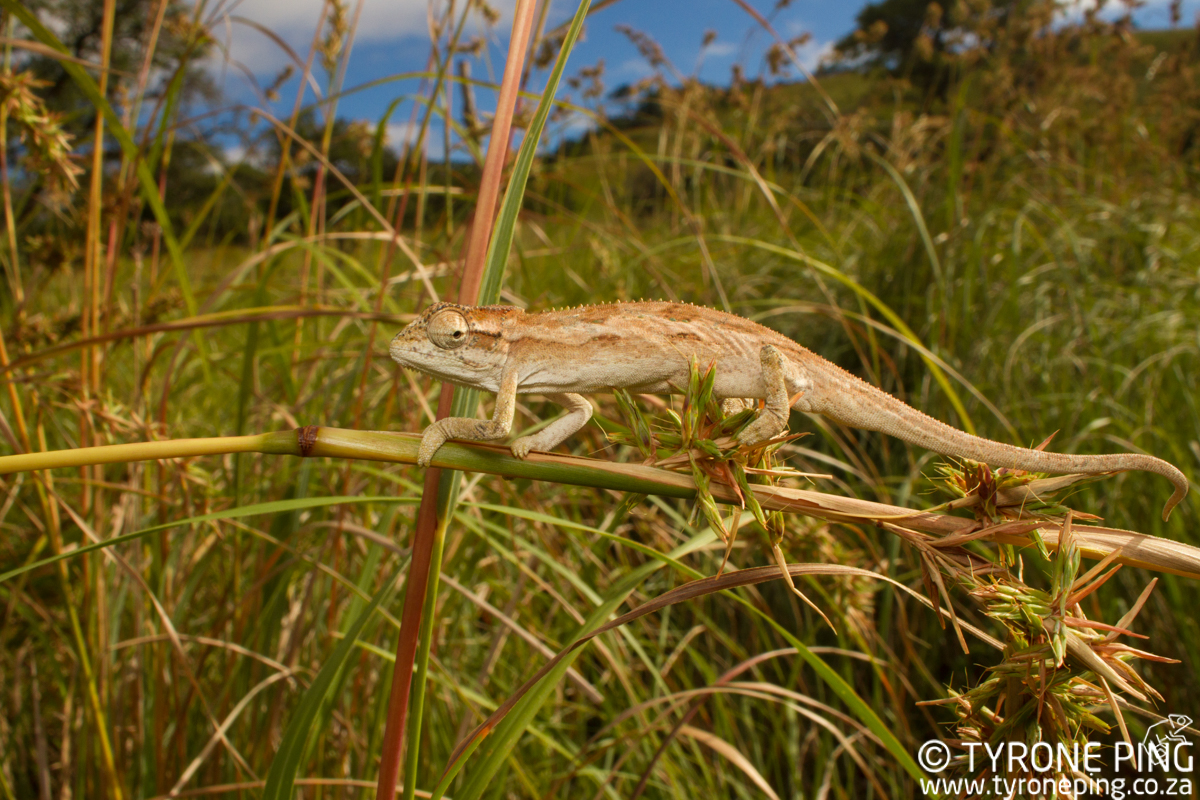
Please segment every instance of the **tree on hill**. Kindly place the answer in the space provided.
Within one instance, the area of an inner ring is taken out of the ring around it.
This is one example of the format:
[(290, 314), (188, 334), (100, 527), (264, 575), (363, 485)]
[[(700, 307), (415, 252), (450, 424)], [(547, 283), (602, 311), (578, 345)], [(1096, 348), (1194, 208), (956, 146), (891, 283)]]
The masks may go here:
[(944, 15), (940, 4), (926, 0), (884, 0), (864, 6), (856, 16), (856, 29), (836, 43), (835, 48), (840, 55), (895, 70), (903, 70), (918, 60), (928, 60), (931, 56), (944, 52), (945, 46), (944, 31), (941, 24)]
[(1051, 21), (1056, 4), (1051, 0), (947, 0), (946, 5), (932, 0), (883, 0), (866, 5), (856, 16), (856, 29), (836, 43), (835, 50), (843, 61), (857, 65), (884, 69), (896, 76), (906, 78), (922, 88), (944, 90), (954, 65), (962, 62), (960, 56), (969, 53), (975, 58), (990, 51), (1009, 31), (1010, 23), (1020, 20), (1024, 29), (1032, 25), (1039, 28)]
[[(166, 83), (177, 78), (177, 71), (182, 69), (183, 99), (216, 99), (215, 88), (200, 61), (212, 44), (205, 31), (193, 18), (195, 11), (187, 4), (173, 0), (164, 6), (154, 0), (118, 0), (115, 11), (108, 86), (109, 99), (120, 109), (135, 87), (143, 69), (148, 42), (154, 43), (146, 102), (152, 106), (166, 90)], [(25, 6), (55, 31), (73, 58), (99, 63), (102, 40), (103, 4), (81, 0), (29, 0)], [(45, 83), (39, 93), (50, 109), (65, 115), (68, 128), (74, 133), (86, 135), (93, 122), (95, 109), (71, 79), (58, 58), (34, 53), (21, 60), (19, 68), (29, 70), (35, 78)], [(150, 37), (160, 12), (164, 17), (155, 37)]]
[[(80, 235), (79, 216), (71, 212), (77, 186), (74, 176), (90, 167), (90, 160), (79, 157), (90, 145), (97, 110), (64, 67), (61, 57), (19, 48), (0, 78), (0, 89), (9, 105), (7, 151), (8, 163), (19, 168), (12, 174), (17, 223), (26, 233), (52, 236), (61, 240)], [(135, 129), (160, 131), (164, 113), (173, 125), (196, 101), (217, 99), (211, 78), (200, 62), (213, 43), (195, 17), (196, 9), (178, 0), (117, 0), (114, 12), (106, 95), (118, 114)], [(73, 60), (90, 64), (101, 62), (104, 20), (103, 4), (86, 0), (27, 0), (24, 7), (54, 32)], [(174, 173), (187, 163), (196, 166), (199, 172), (185, 177), (202, 184), (208, 179), (209, 161), (192, 157), (195, 146), (175, 166)], [(114, 138), (108, 135), (104, 142), (106, 172), (122, 157)], [(215, 153), (212, 145), (190, 129), (176, 135), (176, 142), (187, 141)], [(34, 38), (19, 22), (12, 27), (17, 38)], [(57, 155), (58, 171), (45, 168), (56, 160), (42, 155), (43, 150)], [(145, 85), (139, 106), (134, 103), (140, 85)], [(132, 199), (133, 193), (125, 189), (123, 196)]]

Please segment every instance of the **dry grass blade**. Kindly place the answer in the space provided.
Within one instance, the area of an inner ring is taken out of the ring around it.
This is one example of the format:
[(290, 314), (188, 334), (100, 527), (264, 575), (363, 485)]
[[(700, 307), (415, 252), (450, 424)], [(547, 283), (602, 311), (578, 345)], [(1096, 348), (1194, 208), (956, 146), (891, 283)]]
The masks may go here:
[(774, 800), (779, 800), (779, 797), (761, 774), (740, 750), (727, 741), (709, 732), (701, 730), (690, 725), (684, 725), (679, 728), (679, 734), (692, 738), (710, 748), (734, 764), (765, 796)]
[(9, 46), (29, 51), (52, 59), (70, 61), (93, 71), (99, 72), (106, 70), (113, 74), (123, 77), (131, 77), (129, 73), (81, 58), (75, 57), (38, 42), (28, 40), (0, 37), (0, 45)]
[[(865, 737), (879, 746), (883, 744), (871, 731), (856, 720), (827, 705), (819, 703), (804, 695), (772, 684), (749, 682), (721, 682), (709, 688), (681, 694), (677, 697), (698, 695), (691, 708), (664, 738), (646, 769), (631, 799), (638, 798), (647, 784), (654, 765), (673, 739), (689, 727), (688, 723), (708, 696), (716, 694), (740, 694), (757, 698), (777, 701), (782, 697), (788, 709), (829, 733), (838, 743), (838, 747), (848, 753), (855, 764), (870, 781), (875, 790), (886, 796), (886, 790), (880, 783), (871, 764), (854, 746), (854, 741)], [(845, 735), (826, 715), (857, 729), (849, 735)], [(660, 716), (660, 720), (672, 710), (667, 708)], [(807, 706), (818, 708), (823, 713), (816, 713)], [(836, 761), (836, 752), (832, 758)]]
[[(236, 746), (226, 736), (227, 726), (218, 721), (199, 685), (199, 680), (187, 657), (186, 653), (169, 613), (160, 600), (146, 583), (142, 575), (135, 570), (126, 559), (109, 549), (103, 549), (104, 555), (128, 574), (148, 599), (161, 621), (174, 650), (178, 655), (188, 681), (198, 692), (204, 712), (214, 731), (214, 739), (224, 745), (227, 751), (244, 772), (253, 777), (257, 777)], [(74, 509), (55, 493), (51, 491), (51, 496), (93, 543), (97, 544), (100, 540), (91, 527)]]
[[(1092, 526), (1075, 525), (1074, 530), (1075, 544), (1085, 557), (1102, 560), (1117, 552), (1116, 562), (1124, 565), (1144, 568), (1194, 579), (1200, 578), (1200, 548), (1184, 543), (1136, 532)], [(1059, 531), (1057, 526), (1044, 525), (1037, 528), (1046, 545), (1052, 549), (1058, 547)], [(1001, 543), (1027, 545), (1030, 541), (1029, 536), (1000, 535), (996, 539)]]
[(172, 797), (179, 796), (182, 790), (205, 762), (218, 744), (224, 742), (229, 729), (237, 720), (255, 697), (275, 683), (292, 677), (292, 670), (288, 669), (271, 675), (261, 681), (245, 694), (229, 712), (205, 745), (183, 771), (168, 794)]
[(109, 342), (116, 342), (151, 336), (158, 333), (189, 331), (228, 325), (237, 325), (276, 320), (330, 317), (401, 323), (407, 321), (407, 317), (391, 314), (355, 311), (342, 308), (303, 306), (278, 306), (264, 309), (246, 309), (208, 314), (166, 322), (109, 331), (95, 336), (58, 344), (16, 359), (6, 367), (0, 367), (0, 371), (13, 371), (55, 356)]
[(778, 543), (772, 545), (771, 552), (779, 569), (780, 576), (788, 585), (790, 590), (797, 596), (823, 620), (830, 628), (836, 632), (836, 628), (822, 609), (797, 588), (790, 574), (786, 558)]
[(1085, 667), (1119, 688), (1126, 693), (1143, 702), (1147, 701), (1147, 696), (1133, 686), (1110, 666), (1104, 659), (1100, 658), (1090, 646), (1068, 629), (1065, 633), (1067, 652), (1080, 661)]
[[(547, 658), (553, 658), (556, 653), (528, 630), (499, 609), (449, 576), (443, 573), (440, 577), (440, 581), (469, 600), (478, 607), (500, 621), (506, 627)], [(567, 670), (567, 676), (580, 689), (590, 702), (598, 704), (604, 702), (604, 696), (573, 667)]]

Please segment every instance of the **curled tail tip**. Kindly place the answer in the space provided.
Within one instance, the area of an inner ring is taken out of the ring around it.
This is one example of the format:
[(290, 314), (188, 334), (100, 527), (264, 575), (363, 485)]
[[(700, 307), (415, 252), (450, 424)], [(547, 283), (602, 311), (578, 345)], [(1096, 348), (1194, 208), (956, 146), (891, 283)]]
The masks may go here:
[(1175, 491), (1165, 504), (1162, 514), (1162, 518), (1164, 522), (1168, 520), (1172, 510), (1177, 505), (1185, 498), (1188, 492), (1188, 485), (1186, 482), (1181, 484), (1177, 484)]

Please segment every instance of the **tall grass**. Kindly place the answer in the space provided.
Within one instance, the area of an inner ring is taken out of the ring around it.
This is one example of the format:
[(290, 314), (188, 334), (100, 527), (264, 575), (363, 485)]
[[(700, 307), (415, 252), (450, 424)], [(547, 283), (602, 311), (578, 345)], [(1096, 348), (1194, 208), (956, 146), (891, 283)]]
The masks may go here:
[[(497, 228), (513, 237), (500, 297), (533, 308), (658, 296), (729, 308), (776, 328), (939, 418), (1001, 440), (1078, 452), (1149, 451), (1195, 475), (1199, 466), (1200, 208), (1194, 198), (1195, 59), (1183, 36), (1149, 43), (1093, 18), (1062, 28), (991, 31), (992, 55), (965, 50), (946, 87), (927, 91), (903, 78), (849, 71), (791, 85), (741, 79), (726, 90), (673, 79), (666, 65), (636, 90), (633, 114), (597, 117), (594, 131), (531, 162), (522, 212)], [(9, 453), (325, 426), (420, 432), (435, 416), (439, 386), (390, 367), (383, 344), (416, 311), (456, 290), (483, 163), (428, 163), (423, 138), (449, 106), (470, 3), (440, 7), (424, 86), (402, 92), (367, 135), (336, 124), (336, 100), (352, 45), (349, 8), (331, 2), (302, 62), (327, 93), (317, 105), (303, 89), (287, 121), (259, 114), (277, 142), (268, 165), (225, 165), (201, 192), (171, 171), (205, 145), (191, 140), (185, 79), (216, 21), (158, 6), (141, 53), (149, 65), (162, 29), (174, 36), (160, 93), (146, 73), (100, 73), (63, 55), (60, 63), (90, 102), (80, 190), (70, 195), (71, 163), (31, 138), (4, 155), (6, 297), (0, 356), (6, 379), (0, 430)], [(400, 777), (412, 797), (443, 787), (449, 796), (909, 796), (915, 783), (858, 709), (866, 707), (908, 752), (962, 719), (926, 702), (973, 689), (987, 700), (996, 655), (909, 595), (864, 576), (872, 572), (929, 594), (959, 621), (1008, 641), (981, 598), (934, 586), (919, 544), (879, 525), (789, 514), (783, 547), (789, 561), (846, 568), (799, 584), (834, 622), (831, 630), (778, 580), (652, 605), (720, 567), (726, 547), (684, 500), (469, 473), (444, 517), (439, 590), (427, 602), (427, 666), (418, 668), (410, 755)], [(7, 475), (0, 493), (0, 573), (59, 554), (69, 557), (0, 582), (0, 660), (7, 712), (0, 715), (0, 791), (7, 797), (256, 795), (285, 772), (304, 796), (370, 796), (379, 774), (401, 610), (424, 475), (402, 464), (244, 452)], [(930, 454), (813, 418), (792, 421), (813, 434), (784, 448), (794, 467), (821, 474), (820, 491), (919, 509), (945, 501)], [(1162, 693), (1161, 712), (1199, 707), (1195, 582), (1167, 574), (1147, 597), (1148, 572), (1126, 567), (1079, 603), (1091, 618), (1119, 622), (1133, 608), (1151, 651), (1184, 663), (1138, 662), (1138, 674)], [(1167, 490), (1155, 477), (1128, 474), (1080, 487), (1068, 502), (1109, 525), (1194, 542), (1195, 493), (1165, 525), (1156, 515)], [(535, 689), (453, 777), (442, 779), (455, 748), (554, 654), (629, 608), (654, 608), (596, 636)], [(967, 560), (1020, 559), (1028, 586), (1047, 593), (1075, 576), (1031, 546), (964, 544)], [(600, 419), (564, 445), (574, 453), (624, 463), (642, 458), (603, 434), (627, 424), (610, 398), (597, 398)], [(53, 130), (32, 92), (9, 91), (1, 108), (7, 141)], [(731, 567), (763, 566), (768, 535), (746, 519)], [(2, 0), (13, 33), (61, 49), (25, 8)], [(385, 122), (409, 112), (419, 133), (393, 160), (384, 149)], [(10, 159), (41, 152), (59, 169), (57, 188)], [(128, 543), (69, 556), (90, 541), (163, 526)], [(529, 398), (516, 425), (527, 430), (556, 409)], [(3, 85), (19, 84), (22, 60), (9, 52)], [(530, 45), (556, 52), (564, 32), (551, 31)], [(1138, 739), (1149, 720), (1127, 712), (1122, 721)], [(465, 152), (480, 153), (477, 133), (460, 126)]]

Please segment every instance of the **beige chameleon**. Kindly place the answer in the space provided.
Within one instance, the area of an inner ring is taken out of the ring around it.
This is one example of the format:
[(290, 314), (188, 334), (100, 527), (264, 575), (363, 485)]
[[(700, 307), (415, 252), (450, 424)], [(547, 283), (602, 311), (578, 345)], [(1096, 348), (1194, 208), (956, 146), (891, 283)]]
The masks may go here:
[(431, 306), (392, 340), (389, 353), (396, 362), (442, 380), (497, 394), (493, 419), (446, 418), (433, 423), (423, 433), (417, 464), (426, 466), (447, 439), (483, 441), (505, 438), (511, 432), (516, 394), (543, 394), (569, 412), (533, 435), (519, 438), (510, 445), (514, 455), (524, 459), (532, 450), (549, 451), (586, 424), (593, 410), (583, 395), (622, 389), (637, 393), (678, 393), (688, 382), (691, 358), (703, 366), (716, 364), (714, 395), (722, 399), (754, 399), (766, 401), (758, 416), (738, 437), (739, 444), (753, 446), (786, 431), (790, 408), (820, 414), (851, 427), (881, 432), (944, 455), (966, 458), (996, 466), (1041, 472), (1090, 474), (1139, 469), (1167, 477), (1176, 486), (1163, 511), (1164, 521), (1189, 490), (1187, 479), (1177, 468), (1158, 458), (1141, 454), (1075, 455), (1035, 451), (974, 436), (929, 417), (772, 330), (735, 315), (688, 304), (665, 302), (631, 302), (531, 313), (509, 306), (471, 307), (442, 302)]

